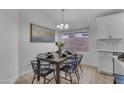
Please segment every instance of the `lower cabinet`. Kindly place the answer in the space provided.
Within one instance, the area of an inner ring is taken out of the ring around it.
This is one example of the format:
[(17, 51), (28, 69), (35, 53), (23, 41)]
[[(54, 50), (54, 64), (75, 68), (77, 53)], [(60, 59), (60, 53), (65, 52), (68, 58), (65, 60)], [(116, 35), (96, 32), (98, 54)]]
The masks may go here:
[(99, 72), (112, 75), (113, 73), (113, 52), (107, 52), (109, 51), (106, 52), (102, 51), (100, 52), (99, 53), (99, 65), (98, 70)]

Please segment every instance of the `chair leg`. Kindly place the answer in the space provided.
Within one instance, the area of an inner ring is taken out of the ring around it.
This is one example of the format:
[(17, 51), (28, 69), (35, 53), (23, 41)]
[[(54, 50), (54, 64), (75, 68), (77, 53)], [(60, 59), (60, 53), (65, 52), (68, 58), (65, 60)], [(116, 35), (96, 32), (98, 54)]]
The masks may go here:
[(113, 83), (116, 84), (116, 81), (115, 78)]
[(45, 85), (45, 80), (46, 80), (44, 76), (44, 83)]
[(65, 72), (65, 79), (67, 76), (67, 72)]
[(75, 71), (76, 76), (79, 83), (79, 77), (77, 72)]
[(55, 80), (56, 83), (56, 76), (54, 71), (53, 73)]
[(55, 68), (54, 65), (55, 64), (52, 64), (53, 70)]
[(35, 78), (35, 74), (33, 77), (32, 84), (33, 84)]
[(82, 72), (83, 72), (83, 70), (80, 64), (79, 65), (79, 66)]
[(72, 78), (71, 73), (69, 73), (70, 77), (70, 81), (72, 85)]
[(79, 79), (80, 79), (80, 75), (77, 67), (76, 71)]

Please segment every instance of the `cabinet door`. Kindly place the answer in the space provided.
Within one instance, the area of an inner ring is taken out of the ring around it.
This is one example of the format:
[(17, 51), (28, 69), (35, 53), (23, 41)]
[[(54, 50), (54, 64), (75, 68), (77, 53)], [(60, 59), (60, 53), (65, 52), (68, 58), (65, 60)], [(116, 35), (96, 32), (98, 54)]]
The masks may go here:
[(110, 30), (110, 16), (107, 16), (103, 17), (97, 18), (97, 38), (100, 39), (108, 39), (109, 38)]
[(111, 29), (110, 27), (111, 31), (110, 29), (112, 38), (119, 39), (119, 38), (123, 38), (124, 34), (123, 36), (124, 26), (123, 28), (124, 24), (123, 21), (124, 23), (124, 14), (122, 13), (120, 14), (115, 14), (110, 16), (110, 25)]
[(106, 52), (101, 52), (99, 56), (99, 71), (100, 71), (107, 74), (112, 74), (113, 72), (113, 64), (112, 53)]

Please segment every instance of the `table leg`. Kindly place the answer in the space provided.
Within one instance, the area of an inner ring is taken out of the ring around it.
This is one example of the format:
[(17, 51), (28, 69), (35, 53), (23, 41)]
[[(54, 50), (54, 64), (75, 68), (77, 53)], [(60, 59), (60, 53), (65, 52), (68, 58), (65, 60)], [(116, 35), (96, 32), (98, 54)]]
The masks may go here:
[(38, 64), (38, 74), (37, 81), (41, 80), (40, 79), (40, 74), (39, 76), (40, 72), (40, 60), (39, 59), (37, 60)]
[(56, 64), (56, 83), (59, 84), (60, 84), (60, 64), (58, 64), (60, 63)]

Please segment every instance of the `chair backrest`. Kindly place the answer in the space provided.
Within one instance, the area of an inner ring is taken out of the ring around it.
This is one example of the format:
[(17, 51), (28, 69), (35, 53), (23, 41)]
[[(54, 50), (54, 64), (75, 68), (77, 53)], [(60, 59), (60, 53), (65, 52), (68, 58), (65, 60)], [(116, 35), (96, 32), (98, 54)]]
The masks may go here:
[(80, 64), (83, 57), (83, 54), (76, 54), (71, 57), (69, 59), (70, 62), (78, 62), (76, 63)]
[(38, 65), (37, 60), (33, 60), (32, 62), (31, 60), (31, 63), (34, 74), (38, 74)]
[(76, 60), (77, 64), (80, 64), (82, 60), (83, 56), (84, 55), (80, 54), (76, 56)]
[[(43, 61), (40, 60), (40, 64), (38, 64), (37, 60), (33, 60), (33, 61), (31, 61), (32, 69), (33, 69), (34, 74), (38, 75), (38, 74), (43, 74), (44, 72), (43, 71), (45, 71), (45, 69), (47, 69), (50, 68), (51, 64), (50, 63)], [(38, 69), (38, 66), (39, 66), (39, 69)], [(40, 70), (40, 71), (39, 71)]]

